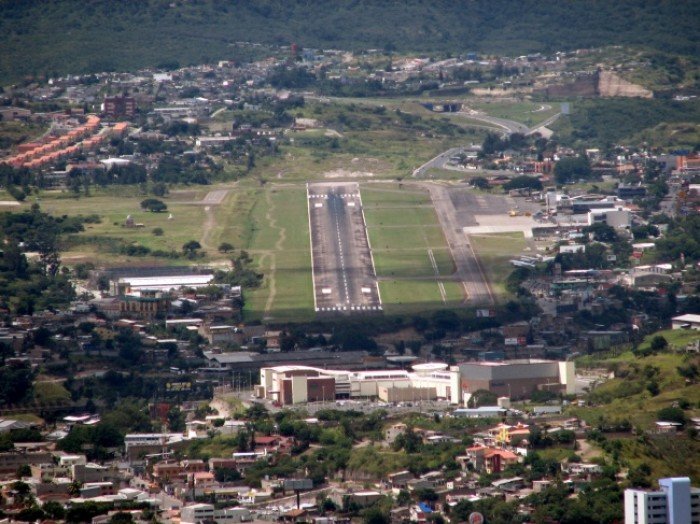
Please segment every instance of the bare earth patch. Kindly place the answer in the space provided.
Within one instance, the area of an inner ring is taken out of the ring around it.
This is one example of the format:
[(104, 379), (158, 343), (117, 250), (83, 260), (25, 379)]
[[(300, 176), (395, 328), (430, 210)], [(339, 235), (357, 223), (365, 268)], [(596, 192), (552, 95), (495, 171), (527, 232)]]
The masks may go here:
[(323, 176), (328, 179), (345, 178), (363, 178), (374, 177), (374, 173), (361, 171), (351, 171), (343, 169), (336, 169), (331, 171), (325, 172)]

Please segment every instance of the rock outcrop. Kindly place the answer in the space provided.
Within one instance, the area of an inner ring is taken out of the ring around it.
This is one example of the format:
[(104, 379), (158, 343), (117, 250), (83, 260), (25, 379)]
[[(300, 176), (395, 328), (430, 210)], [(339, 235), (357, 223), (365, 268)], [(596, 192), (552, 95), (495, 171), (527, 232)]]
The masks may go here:
[(598, 72), (598, 81), (597, 90), (600, 97), (626, 97), (649, 98), (653, 98), (653, 92), (641, 86), (625, 80), (615, 73), (602, 70)]

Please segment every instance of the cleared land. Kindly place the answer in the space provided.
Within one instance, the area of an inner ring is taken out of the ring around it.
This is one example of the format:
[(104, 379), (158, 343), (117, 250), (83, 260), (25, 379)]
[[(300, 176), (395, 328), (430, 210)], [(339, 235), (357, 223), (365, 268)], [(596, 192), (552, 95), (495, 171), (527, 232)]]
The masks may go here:
[[(101, 223), (85, 225), (85, 231), (74, 237), (68, 250), (63, 253), (63, 259), (69, 262), (88, 260), (94, 263), (111, 265), (128, 263), (147, 264), (164, 264), (191, 263), (186, 259), (169, 259), (158, 257), (128, 257), (119, 253), (119, 246), (132, 244), (166, 252), (181, 250), (183, 244), (191, 240), (201, 241), (207, 214), (206, 206), (192, 206), (189, 202), (202, 196), (195, 194), (177, 195), (162, 199), (169, 209), (162, 213), (151, 213), (140, 208), (140, 203), (145, 197), (128, 188), (112, 188), (108, 191), (95, 191), (92, 196), (76, 198), (65, 192), (54, 191), (42, 193), (39, 203), (43, 210), (55, 215), (98, 215)], [(129, 214), (135, 222), (144, 226), (128, 228), (123, 225)], [(153, 234), (156, 228), (163, 230), (160, 235)]]
[(491, 101), (483, 99), (465, 99), (465, 106), (470, 109), (481, 111), (490, 116), (516, 121), (531, 127), (560, 112), (560, 104), (555, 102), (548, 103), (542, 102), (519, 101), (513, 100), (497, 100)]

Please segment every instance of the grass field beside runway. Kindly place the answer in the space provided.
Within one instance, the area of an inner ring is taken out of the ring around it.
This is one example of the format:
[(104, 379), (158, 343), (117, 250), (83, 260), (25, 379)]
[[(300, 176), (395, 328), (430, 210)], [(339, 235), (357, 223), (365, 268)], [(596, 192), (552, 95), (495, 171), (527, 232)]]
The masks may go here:
[(250, 236), (244, 248), (249, 251), (258, 265), (259, 269), (265, 276), (261, 287), (247, 292), (244, 312), (246, 320), (269, 318), (277, 321), (310, 320), (314, 317), (310, 251), (310, 239), (308, 227), (307, 201), (305, 189), (300, 186), (292, 187), (260, 189), (254, 193), (255, 204), (249, 212), (247, 220)]
[[(459, 305), (464, 299), (462, 285), (447, 279), (454, 273), (454, 264), (440, 224), (427, 192), (413, 188), (405, 188), (397, 184), (386, 184), (378, 187), (373, 184), (366, 184), (361, 190), (367, 227), (380, 286), (383, 307), (387, 313), (416, 312)], [(444, 298), (439, 283), (444, 291)]]
[(456, 282), (442, 282), (447, 300), (443, 303), (438, 282), (433, 280), (396, 280), (385, 280), (380, 282), (380, 287), (384, 309), (387, 314), (406, 313), (419, 313), (434, 309), (439, 309), (460, 306), (464, 300), (462, 285)]
[(514, 268), (509, 261), (516, 256), (522, 254), (527, 242), (521, 232), (513, 232), (510, 233), (469, 235), (470, 241), (480, 260), (483, 269), (491, 285), (494, 296), (506, 296), (505, 281)]

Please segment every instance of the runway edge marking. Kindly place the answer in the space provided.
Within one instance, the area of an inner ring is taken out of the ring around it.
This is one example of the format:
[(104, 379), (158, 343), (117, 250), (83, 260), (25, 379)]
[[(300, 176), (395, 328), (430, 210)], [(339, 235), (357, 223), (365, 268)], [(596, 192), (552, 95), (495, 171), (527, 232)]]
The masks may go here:
[(357, 191), (363, 223), (363, 226), (370, 254), (370, 257), (372, 265), (372, 269), (374, 276), (375, 280), (375, 284), (377, 291), (377, 296), (379, 304), (379, 308), (381, 309), (382, 303), (380, 288), (378, 278), (377, 276), (375, 263), (366, 220), (364, 210), (364, 206), (362, 201), (361, 192), (361, 188), (359, 184), (357, 184)]
[(309, 184), (307, 181), (306, 186), (306, 193), (308, 224), (309, 235), (310, 245), (311, 267), (312, 271), (312, 283), (314, 303), (314, 311), (317, 312), (319, 311), (317, 304), (316, 288), (315, 281), (315, 268), (313, 246), (313, 237), (311, 220), (310, 201)]

